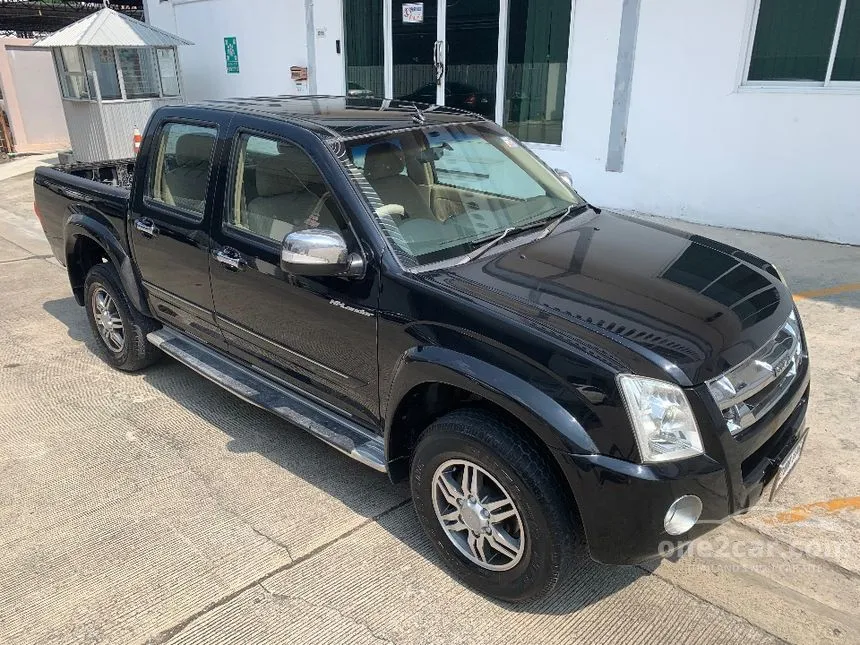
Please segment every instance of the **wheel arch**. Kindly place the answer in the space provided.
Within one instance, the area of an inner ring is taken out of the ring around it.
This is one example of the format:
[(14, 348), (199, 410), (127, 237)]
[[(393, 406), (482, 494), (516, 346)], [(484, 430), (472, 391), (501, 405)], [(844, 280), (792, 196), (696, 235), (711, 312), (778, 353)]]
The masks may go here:
[(397, 481), (407, 476), (411, 453), (420, 434), (430, 423), (451, 410), (467, 405), (480, 405), (511, 417), (526, 431), (533, 435), (555, 463), (554, 450), (583, 454), (596, 454), (597, 447), (577, 419), (549, 396), (524, 380), (500, 368), (474, 357), (441, 347), (421, 347), (408, 350), (398, 363), (388, 399), (384, 437), (387, 467), (392, 480)]
[(106, 261), (111, 263), (116, 270), (129, 301), (140, 313), (152, 317), (136, 275), (131, 259), (119, 242), (112, 227), (92, 216), (79, 212), (74, 212), (67, 221), (64, 234), (66, 266), (71, 287), (75, 298), (79, 305), (84, 305), (84, 282), (90, 269), (97, 264)]

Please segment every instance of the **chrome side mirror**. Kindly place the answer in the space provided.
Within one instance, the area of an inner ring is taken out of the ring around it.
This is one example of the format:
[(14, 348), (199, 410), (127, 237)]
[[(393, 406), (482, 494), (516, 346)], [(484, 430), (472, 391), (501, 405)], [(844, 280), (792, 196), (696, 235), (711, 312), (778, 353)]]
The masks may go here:
[(311, 276), (360, 276), (364, 271), (364, 262), (360, 255), (348, 253), (346, 244), (341, 234), (330, 229), (306, 229), (289, 233), (283, 240), (281, 252), (281, 267), (284, 271), (298, 275)]
[(570, 173), (562, 169), (557, 168), (553, 170), (559, 177), (561, 179), (573, 189), (573, 179)]

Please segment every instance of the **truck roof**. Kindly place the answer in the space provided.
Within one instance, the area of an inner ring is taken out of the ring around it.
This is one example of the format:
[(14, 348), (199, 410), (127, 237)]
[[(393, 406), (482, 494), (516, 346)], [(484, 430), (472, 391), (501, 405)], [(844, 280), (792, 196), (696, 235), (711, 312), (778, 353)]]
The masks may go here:
[(207, 101), (188, 107), (197, 107), (255, 114), (301, 125), (315, 131), (324, 138), (347, 138), (397, 129), (426, 125), (486, 121), (483, 116), (452, 108), (405, 101), (337, 96), (275, 96), (239, 98)]

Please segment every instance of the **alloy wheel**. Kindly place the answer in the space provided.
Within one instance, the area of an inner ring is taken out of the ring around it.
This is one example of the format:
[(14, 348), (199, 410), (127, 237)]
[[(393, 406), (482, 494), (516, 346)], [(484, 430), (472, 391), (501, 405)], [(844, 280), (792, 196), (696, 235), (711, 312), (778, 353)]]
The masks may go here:
[(125, 342), (124, 326), (113, 298), (104, 288), (98, 287), (93, 292), (92, 298), (93, 314), (99, 334), (109, 349), (114, 352), (118, 352), (123, 349)]
[(467, 460), (452, 459), (446, 461), (437, 468), (433, 478), (432, 496), (435, 513), (447, 536), (457, 549), (472, 562), (486, 569), (497, 571), (509, 570), (519, 563), (525, 551), (525, 533), (519, 512), (511, 497), (498, 481), (482, 467)]

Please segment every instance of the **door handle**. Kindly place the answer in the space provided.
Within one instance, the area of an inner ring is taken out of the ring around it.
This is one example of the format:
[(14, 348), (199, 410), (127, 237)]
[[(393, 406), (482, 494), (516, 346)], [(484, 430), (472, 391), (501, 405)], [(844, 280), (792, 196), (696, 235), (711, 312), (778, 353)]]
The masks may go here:
[(135, 228), (146, 237), (151, 238), (156, 236), (160, 233), (158, 229), (150, 219), (146, 218), (139, 218), (135, 220)]
[(247, 266), (247, 262), (242, 258), (239, 252), (231, 247), (224, 247), (224, 248), (217, 250), (214, 254), (215, 259), (221, 264), (231, 271), (238, 271), (242, 270)]

